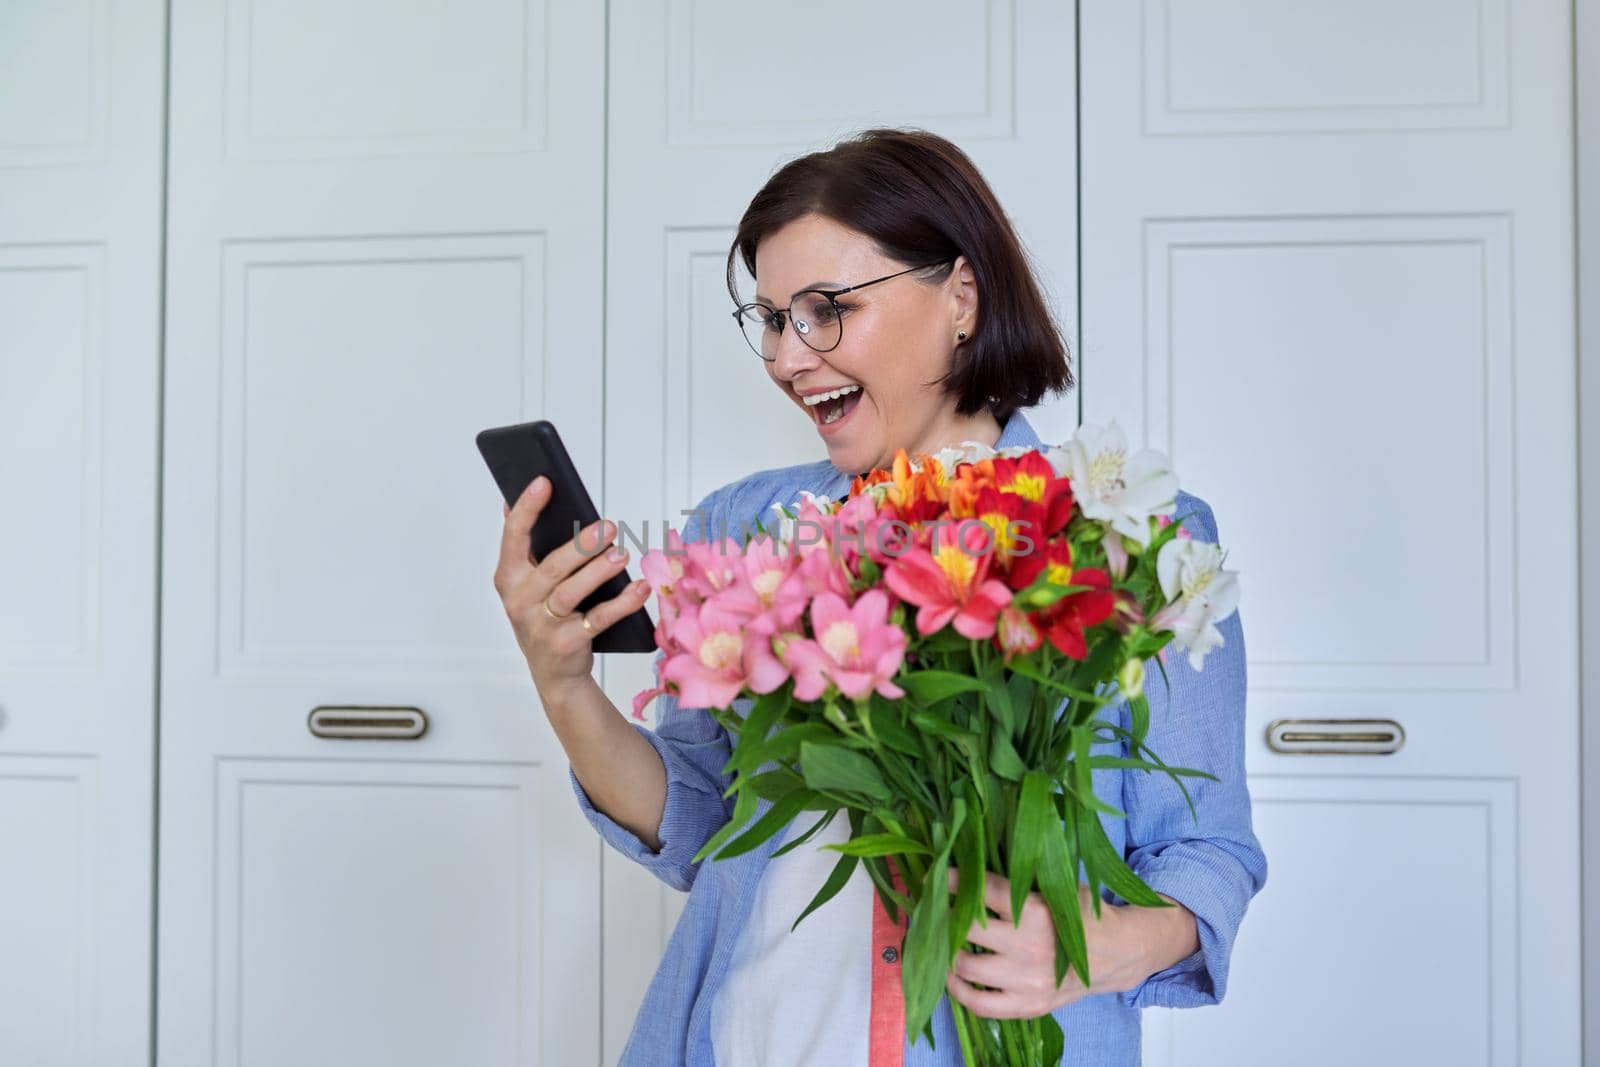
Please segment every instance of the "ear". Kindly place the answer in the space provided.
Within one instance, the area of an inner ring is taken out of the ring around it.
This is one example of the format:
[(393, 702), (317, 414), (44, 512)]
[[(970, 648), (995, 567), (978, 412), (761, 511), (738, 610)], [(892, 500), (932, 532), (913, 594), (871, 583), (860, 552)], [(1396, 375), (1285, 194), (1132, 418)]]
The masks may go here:
[(953, 339), (957, 331), (964, 331), (971, 337), (975, 332), (979, 310), (979, 295), (973, 270), (965, 256), (958, 256), (946, 284), (951, 300), (951, 335)]

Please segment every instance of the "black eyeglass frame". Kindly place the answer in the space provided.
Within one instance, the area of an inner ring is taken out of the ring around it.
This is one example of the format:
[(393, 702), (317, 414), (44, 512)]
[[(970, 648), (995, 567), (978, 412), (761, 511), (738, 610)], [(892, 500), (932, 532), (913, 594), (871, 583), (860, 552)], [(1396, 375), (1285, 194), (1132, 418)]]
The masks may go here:
[(916, 271), (953, 262), (956, 256), (948, 256), (939, 260), (910, 267), (895, 273), (836, 290), (816, 289), (803, 290), (793, 294), (788, 308), (781, 311), (762, 301), (754, 301), (740, 305), (733, 310), (732, 316), (747, 344), (764, 362), (772, 362), (776, 357), (768, 358), (751, 340), (743, 325), (743, 316), (749, 308), (764, 308), (774, 316), (781, 316), (778, 333), (780, 340), (785, 326), (792, 319), (791, 310), (795, 301), (801, 296), (814, 293), (827, 298), (835, 318), (839, 323), (838, 338), (826, 348), (818, 348), (807, 340), (804, 333), (797, 331), (803, 343), (815, 351), (824, 352), (833, 351), (842, 340), (843, 331), (842, 318), (836, 301), (837, 297)]

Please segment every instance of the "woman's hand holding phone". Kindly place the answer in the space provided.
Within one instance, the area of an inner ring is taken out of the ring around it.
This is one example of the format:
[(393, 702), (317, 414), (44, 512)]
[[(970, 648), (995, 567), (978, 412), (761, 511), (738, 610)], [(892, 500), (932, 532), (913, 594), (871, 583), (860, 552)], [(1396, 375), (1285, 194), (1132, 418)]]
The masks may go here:
[(651, 588), (646, 580), (633, 581), (621, 594), (580, 614), (575, 607), (608, 579), (626, 568), (628, 557), (625, 546), (601, 551), (616, 535), (616, 527), (604, 519), (590, 525), (539, 561), (530, 550), (530, 532), (553, 492), (547, 477), (535, 478), (513, 506), (503, 506), (504, 524), (494, 583), (541, 698), (548, 705), (580, 687), (593, 687), (594, 654), (591, 642), (600, 632), (639, 609), (645, 602)]

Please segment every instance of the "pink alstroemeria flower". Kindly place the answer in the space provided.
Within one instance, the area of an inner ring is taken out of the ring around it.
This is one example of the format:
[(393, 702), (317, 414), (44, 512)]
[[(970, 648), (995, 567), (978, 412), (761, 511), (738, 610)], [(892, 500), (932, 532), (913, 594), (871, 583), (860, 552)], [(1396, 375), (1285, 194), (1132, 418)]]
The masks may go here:
[(678, 584), (687, 592), (700, 599), (707, 600), (732, 587), (742, 566), (743, 547), (732, 537), (714, 541), (688, 543), (683, 558), (684, 574)]
[(904, 697), (904, 691), (890, 680), (902, 664), (907, 643), (904, 631), (889, 620), (891, 601), (879, 588), (865, 591), (852, 606), (833, 593), (822, 593), (813, 600), (810, 613), (815, 639), (801, 639), (787, 643), (784, 656), (794, 671), (796, 699), (818, 700), (831, 680), (843, 694), (854, 699), (865, 698), (873, 689), (886, 698)]
[(683, 651), (667, 658), (662, 670), (662, 679), (676, 685), (680, 702), (686, 707), (729, 708), (747, 684), (755, 688), (750, 673), (752, 654), (746, 635), (749, 617), (745, 612), (733, 609), (713, 598), (693, 610), (685, 610), (677, 620), (671, 636)]
[(809, 598), (803, 583), (791, 580), (800, 567), (800, 558), (777, 540), (753, 539), (746, 547), (732, 585), (722, 596), (724, 603), (749, 615), (751, 632), (766, 635), (795, 627), (803, 614)]
[(883, 581), (896, 596), (919, 607), (916, 619), (918, 633), (928, 635), (952, 623), (956, 631), (971, 639), (986, 639), (994, 634), (999, 613), (1011, 603), (1012, 594), (1004, 582), (987, 577), (993, 553), (983, 551), (990, 535), (983, 523), (968, 520), (955, 527), (941, 526), (932, 549), (920, 546), (911, 547), (890, 563)]

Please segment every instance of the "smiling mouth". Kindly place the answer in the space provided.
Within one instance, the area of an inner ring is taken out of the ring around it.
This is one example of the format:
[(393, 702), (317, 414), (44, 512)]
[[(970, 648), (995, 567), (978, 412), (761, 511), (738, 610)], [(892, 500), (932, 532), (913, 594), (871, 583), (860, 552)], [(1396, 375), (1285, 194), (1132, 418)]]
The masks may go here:
[(859, 402), (863, 394), (861, 387), (855, 386), (842, 396), (832, 397), (814, 404), (807, 405), (818, 425), (828, 425), (840, 421), (850, 413)]

